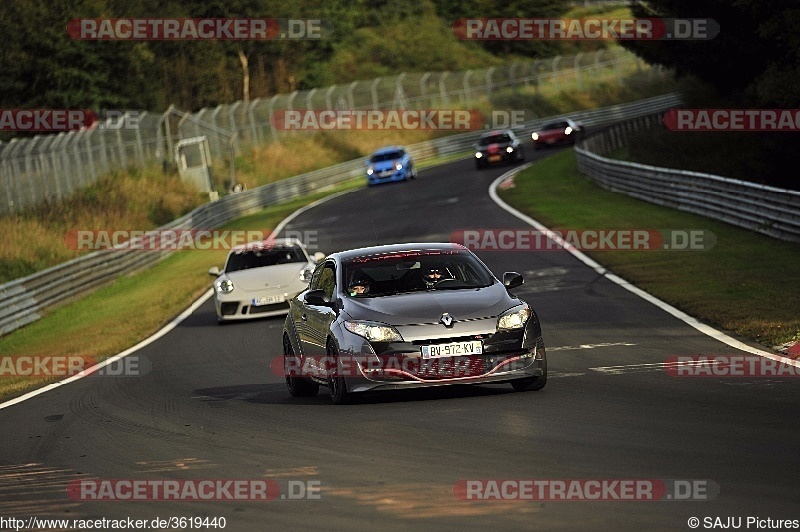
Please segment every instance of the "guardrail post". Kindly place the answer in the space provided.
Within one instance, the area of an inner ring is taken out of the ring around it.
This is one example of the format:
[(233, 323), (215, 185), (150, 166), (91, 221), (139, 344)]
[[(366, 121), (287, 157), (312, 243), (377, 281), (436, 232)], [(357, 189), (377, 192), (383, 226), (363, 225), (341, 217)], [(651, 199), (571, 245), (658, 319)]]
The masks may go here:
[(378, 99), (377, 88), (378, 84), (381, 82), (381, 78), (375, 78), (372, 83), (370, 89), (372, 97), (372, 101), (373, 109), (377, 110), (380, 108)]
[(348, 104), (350, 109), (355, 109), (355, 105), (353, 93), (355, 88), (359, 83), (358, 81), (354, 81), (348, 85), (347, 94)]
[(471, 107), (471, 89), (469, 83), (469, 78), (472, 76), (473, 72), (472, 70), (468, 70), (464, 76), (463, 81), (463, 86), (466, 102), (467, 109)]
[[(427, 82), (431, 75), (431, 72), (426, 72), (422, 77), (420, 81), (421, 106), (427, 105), (424, 103), (427, 96)], [(433, 107), (432, 103), (426, 104), (430, 107)]]
[(251, 141), (254, 144), (262, 144), (262, 136), (255, 119), (254, 108), (260, 103), (261, 99), (260, 98), (256, 98), (251, 101), (247, 109), (248, 122), (250, 127)]
[(449, 104), (448, 98), (447, 94), (445, 81), (450, 73), (449, 71), (444, 71), (440, 76), (438, 82), (440, 91), (441, 105), (445, 109)]
[(305, 102), (305, 108), (308, 109), (313, 109), (313, 106), (312, 99), (317, 90), (317, 88), (312, 88), (311, 90), (307, 92)]
[(337, 86), (335, 85), (331, 85), (327, 90), (325, 94), (326, 109), (328, 110), (332, 110), (333, 109), (332, 98), (332, 94), (334, 90), (335, 90)]
[(272, 119), (274, 111), (274, 105), (278, 95), (276, 95), (269, 99), (268, 106), (268, 112), (270, 125), (271, 137), (273, 140), (278, 138), (278, 133), (277, 129), (274, 124)]
[(558, 70), (558, 66), (562, 59), (561, 55), (554, 57), (551, 64), (552, 74), (552, 79), (554, 85), (557, 91), (559, 87)]

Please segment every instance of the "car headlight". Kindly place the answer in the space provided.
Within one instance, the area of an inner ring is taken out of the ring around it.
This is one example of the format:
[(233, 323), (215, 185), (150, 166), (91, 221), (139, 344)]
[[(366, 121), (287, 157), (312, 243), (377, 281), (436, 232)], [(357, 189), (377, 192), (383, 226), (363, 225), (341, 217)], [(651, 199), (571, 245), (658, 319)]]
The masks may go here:
[(532, 140), (536, 141), (537, 139), (538, 141), (539, 137), (538, 133), (534, 132), (531, 136), (532, 136)]
[(223, 279), (216, 282), (215, 286), (218, 292), (227, 294), (234, 290), (234, 286), (233, 282), (229, 279)]
[(506, 149), (507, 153), (512, 153), (514, 150), (515, 149), (511, 146), (508, 146)]
[(369, 166), (366, 172), (368, 176), (369, 175), (371, 176), (374, 172), (374, 168)]
[(497, 327), (498, 331), (503, 330), (512, 330), (524, 327), (531, 314), (530, 308), (526, 303), (524, 306), (515, 308), (499, 317)]
[(482, 152), (478, 151), (475, 154), (475, 158), (479, 159), (482, 158), (483, 155)]
[(353, 333), (363, 337), (370, 341), (379, 342), (402, 342), (403, 340), (400, 334), (395, 328), (388, 325), (371, 322), (355, 321), (345, 321), (344, 325), (347, 330)]
[(395, 164), (395, 169), (398, 171), (402, 170), (403, 166), (401, 162), (400, 164), (399, 162)]
[(570, 135), (573, 131), (573, 130), (569, 125), (565, 130), (565, 135)]

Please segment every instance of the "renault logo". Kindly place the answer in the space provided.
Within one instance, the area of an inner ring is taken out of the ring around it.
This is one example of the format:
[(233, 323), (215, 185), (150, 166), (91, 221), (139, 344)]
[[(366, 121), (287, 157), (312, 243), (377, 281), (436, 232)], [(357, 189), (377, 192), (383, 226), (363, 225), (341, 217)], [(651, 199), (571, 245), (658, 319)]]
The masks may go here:
[(452, 316), (447, 313), (443, 313), (441, 317), (440, 318), (440, 322), (446, 326), (448, 328), (452, 326), (453, 320)]

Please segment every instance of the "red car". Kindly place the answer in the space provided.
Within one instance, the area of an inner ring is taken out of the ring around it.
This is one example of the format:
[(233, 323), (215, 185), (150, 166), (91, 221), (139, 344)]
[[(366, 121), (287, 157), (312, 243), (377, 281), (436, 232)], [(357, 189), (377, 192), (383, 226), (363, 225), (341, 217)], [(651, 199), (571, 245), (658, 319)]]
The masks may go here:
[(532, 133), (531, 135), (535, 149), (540, 149), (543, 147), (561, 145), (565, 144), (574, 145), (576, 141), (583, 136), (584, 130), (583, 125), (568, 118), (546, 124), (539, 130)]

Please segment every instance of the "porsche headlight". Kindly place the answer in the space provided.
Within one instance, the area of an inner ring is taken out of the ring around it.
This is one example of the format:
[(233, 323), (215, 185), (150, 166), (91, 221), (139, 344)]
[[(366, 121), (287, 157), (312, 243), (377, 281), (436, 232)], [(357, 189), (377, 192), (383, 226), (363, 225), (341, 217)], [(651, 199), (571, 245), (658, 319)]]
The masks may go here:
[(482, 152), (478, 151), (475, 154), (475, 158), (478, 159), (482, 158), (483, 155)]
[(395, 164), (395, 169), (398, 171), (402, 170), (403, 166), (402, 163), (399, 162)]
[(233, 282), (229, 279), (223, 279), (216, 282), (215, 286), (218, 292), (226, 294), (232, 292), (234, 288)]
[(369, 168), (368, 166), (367, 172), (366, 170), (367, 175), (373, 175), (374, 171), (374, 168), (370, 166)]
[(565, 135), (570, 135), (573, 131), (573, 130), (569, 125), (565, 130)]
[(498, 331), (519, 329), (524, 327), (531, 314), (530, 307), (526, 304), (521, 307), (516, 307), (512, 309), (499, 317), (497, 327)]
[(354, 321), (345, 321), (344, 325), (347, 330), (353, 333), (363, 337), (370, 341), (379, 342), (402, 342), (403, 340), (398, 331), (392, 326), (372, 322)]
[(514, 150), (515, 149), (511, 146), (508, 146), (506, 149), (507, 153), (512, 153)]
[(537, 139), (538, 141), (539, 137), (538, 133), (534, 132), (533, 134), (532, 132), (532, 140), (536, 141)]

